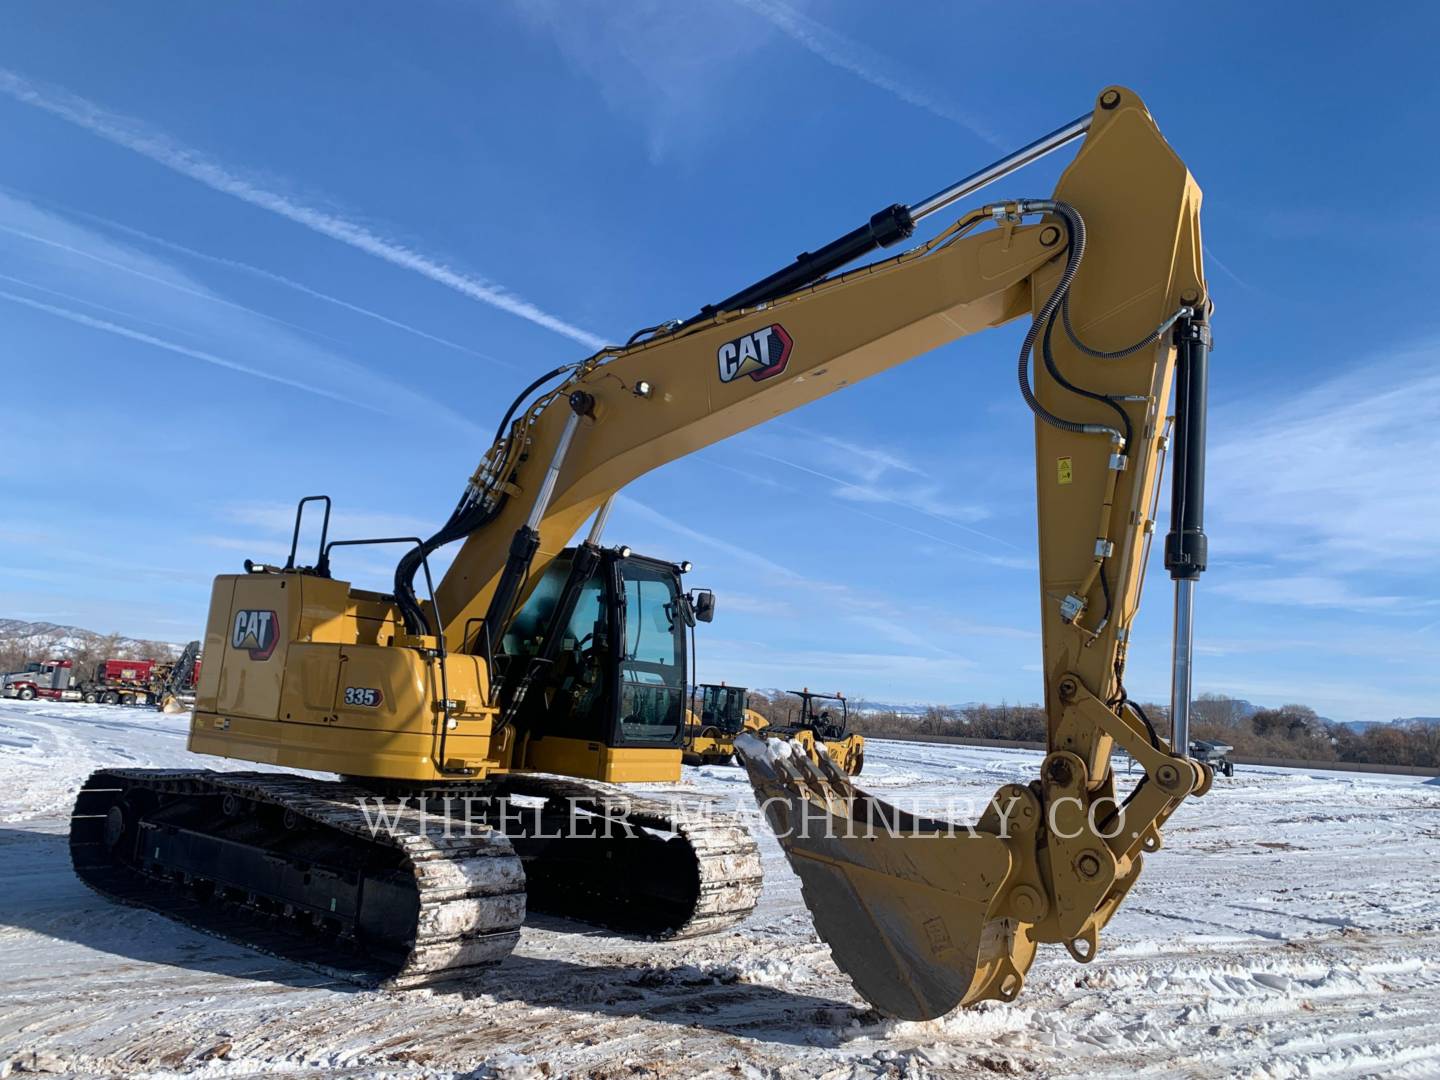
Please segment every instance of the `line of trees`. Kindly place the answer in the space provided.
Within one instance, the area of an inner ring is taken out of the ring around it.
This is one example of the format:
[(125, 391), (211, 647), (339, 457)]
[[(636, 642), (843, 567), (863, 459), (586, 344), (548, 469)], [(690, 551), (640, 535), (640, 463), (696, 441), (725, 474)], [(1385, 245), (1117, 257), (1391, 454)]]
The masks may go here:
[[(1311, 707), (1296, 703), (1260, 709), (1241, 699), (1206, 693), (1192, 704), (1191, 738), (1229, 743), (1240, 756), (1287, 758), (1319, 762), (1350, 762), (1440, 768), (1440, 723), (1411, 722), (1371, 725), (1359, 731), (1324, 720)], [(1048, 716), (1040, 705), (1006, 704), (962, 707), (928, 706), (919, 715), (874, 708), (858, 702), (851, 710), (852, 727), (864, 734), (880, 736), (939, 735), (1022, 741), (1045, 741)], [(1163, 737), (1169, 730), (1169, 707), (1159, 703), (1145, 703), (1141, 706)]]

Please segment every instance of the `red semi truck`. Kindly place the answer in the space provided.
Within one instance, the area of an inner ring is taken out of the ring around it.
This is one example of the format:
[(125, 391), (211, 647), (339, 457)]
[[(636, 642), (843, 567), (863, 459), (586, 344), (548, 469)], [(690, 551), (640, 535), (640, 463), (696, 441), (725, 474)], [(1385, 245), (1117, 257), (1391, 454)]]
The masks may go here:
[(30, 700), (37, 698), (78, 701), (82, 699), (82, 692), (74, 686), (73, 665), (70, 660), (53, 659), (42, 662), (31, 662), (21, 671), (0, 675), (0, 692), (6, 697)]

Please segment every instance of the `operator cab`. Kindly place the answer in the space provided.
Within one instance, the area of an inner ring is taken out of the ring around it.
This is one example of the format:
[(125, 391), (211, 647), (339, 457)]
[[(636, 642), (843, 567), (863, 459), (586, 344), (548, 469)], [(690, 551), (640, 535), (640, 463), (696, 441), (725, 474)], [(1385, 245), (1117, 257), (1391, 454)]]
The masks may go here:
[(576, 573), (577, 548), (568, 548), (549, 565), (505, 632), (496, 664), (502, 712), (509, 711), (517, 728), (533, 741), (550, 736), (600, 743), (613, 748), (679, 748), (684, 734), (687, 661), (686, 634), (695, 621), (696, 606), (681, 588), (682, 565), (635, 554), (627, 547), (581, 551), (593, 569)]
[(732, 687), (721, 684), (703, 684), (698, 688), (701, 692), (700, 723), (702, 728), (714, 728), (722, 734), (734, 736), (744, 729), (747, 689), (742, 687)]
[(848, 703), (842, 694), (829, 695), (810, 692), (806, 690), (789, 692), (800, 700), (798, 715), (792, 711), (786, 726), (793, 730), (805, 729), (811, 731), (821, 741), (837, 741), (844, 738), (848, 729)]

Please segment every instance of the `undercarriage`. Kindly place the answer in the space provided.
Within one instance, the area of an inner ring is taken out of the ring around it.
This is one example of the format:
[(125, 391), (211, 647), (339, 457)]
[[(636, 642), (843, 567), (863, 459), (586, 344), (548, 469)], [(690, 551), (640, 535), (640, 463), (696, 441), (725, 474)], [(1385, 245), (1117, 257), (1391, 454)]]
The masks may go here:
[(72, 861), (82, 881), (113, 899), (153, 910), (209, 933), (369, 985), (412, 987), (464, 980), (511, 954), (528, 908), (635, 934), (674, 938), (719, 931), (744, 919), (758, 900), (761, 878), (758, 851), (743, 826), (662, 800), (634, 798), (615, 786), (540, 775), (507, 777), (483, 784), (407, 788), (315, 779), (279, 773), (227, 773), (199, 770), (106, 770), (92, 774), (77, 798), (71, 829)]

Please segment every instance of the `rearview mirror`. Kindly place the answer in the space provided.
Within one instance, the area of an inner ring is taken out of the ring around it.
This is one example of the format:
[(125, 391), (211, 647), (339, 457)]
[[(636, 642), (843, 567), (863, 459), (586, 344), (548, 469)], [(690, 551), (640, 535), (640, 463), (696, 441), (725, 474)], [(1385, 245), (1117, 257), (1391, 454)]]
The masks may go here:
[(694, 594), (692, 605), (696, 621), (708, 623), (712, 621), (714, 617), (716, 602), (715, 594), (710, 590), (701, 590)]

